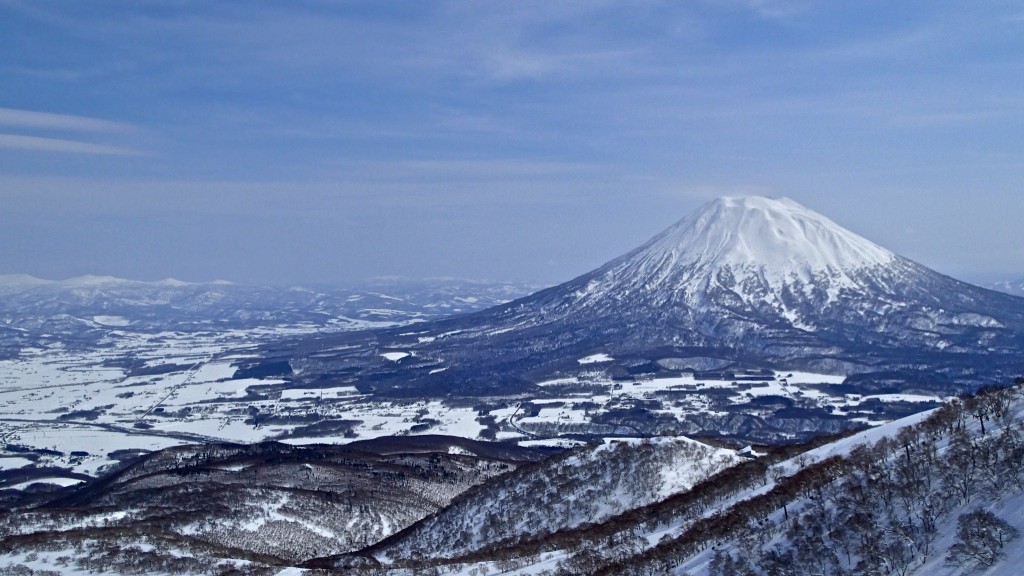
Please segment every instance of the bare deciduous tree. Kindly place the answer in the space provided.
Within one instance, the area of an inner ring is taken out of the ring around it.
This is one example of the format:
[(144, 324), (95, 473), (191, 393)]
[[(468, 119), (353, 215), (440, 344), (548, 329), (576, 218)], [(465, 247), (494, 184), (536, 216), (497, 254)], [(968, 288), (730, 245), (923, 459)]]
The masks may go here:
[(958, 540), (950, 547), (946, 559), (946, 564), (964, 567), (972, 565), (991, 566), (1002, 556), (1004, 544), (1020, 536), (1019, 531), (989, 511), (979, 509), (962, 515), (958, 519)]

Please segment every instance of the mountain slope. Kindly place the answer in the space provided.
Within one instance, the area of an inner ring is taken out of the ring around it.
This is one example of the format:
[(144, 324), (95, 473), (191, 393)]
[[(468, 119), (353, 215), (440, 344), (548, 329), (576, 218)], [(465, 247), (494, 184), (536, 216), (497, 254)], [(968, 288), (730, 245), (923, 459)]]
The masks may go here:
[[(805, 454), (768, 472), (777, 479), (770, 491), (748, 491), (679, 535), (625, 561), (613, 561), (602, 568), (573, 573), (626, 575), (671, 572), (714, 576), (788, 574), (900, 574), (904, 575), (972, 573), (976, 562), (970, 561), (949, 564), (954, 545), (987, 546), (992, 567), (986, 574), (1018, 574), (1018, 561), (1024, 554), (1024, 543), (1018, 540), (1023, 502), (1021, 458), (1024, 405), (1019, 387), (988, 392), (948, 404), (938, 410), (889, 425)], [(964, 540), (956, 526), (979, 511), (992, 512), (1007, 525), (1001, 542), (985, 544), (976, 534)]]
[(144, 456), (122, 469), (79, 487), (50, 496), (41, 506), (12, 506), (0, 516), (0, 574), (18, 553), (41, 555), (47, 550), (86, 549), (80, 559), (98, 570), (114, 573), (153, 571), (175, 565), (176, 556), (189, 559), (186, 573), (201, 573), (221, 561), (245, 560), (274, 565), (288, 565), (321, 555), (355, 550), (375, 542), (446, 506), (451, 499), (473, 486), (547, 455), (541, 451), (430, 435), (410, 440), (399, 438), (378, 442), (361, 442), (356, 446), (292, 446), (277, 443), (188, 445), (171, 448)]
[(610, 440), (603, 444), (583, 447), (524, 468), (462, 496), (444, 511), (373, 547), (373, 555), (390, 563), (419, 558), (455, 558), (544, 539), (561, 530), (576, 528), (584, 524), (599, 523), (630, 510), (663, 500), (738, 462), (741, 458), (732, 450), (716, 448), (682, 437)]
[[(545, 499), (546, 491), (525, 489), (531, 482), (526, 468), (475, 489), (444, 511), (359, 554), (372, 553), (383, 562), (383, 574), (402, 574), (411, 568), (449, 574), (646, 575), (736, 576), (880, 574), (909, 576), (970, 573), (976, 562), (969, 557), (958, 567), (945, 562), (961, 543), (986, 553), (993, 566), (980, 573), (999, 575), (1017, 574), (1024, 549), (1022, 510), (1024, 506), (1024, 399), (1018, 386), (949, 402), (942, 407), (815, 447), (792, 447), (740, 462), (677, 494), (612, 517), (547, 534), (542, 530), (500, 543), (480, 540), (488, 533), (482, 526), (488, 516), (520, 522), (523, 510), (555, 524), (565, 516)], [(1004, 528), (999, 542), (975, 531), (964, 538), (957, 526), (980, 515), (994, 514), (986, 525)], [(565, 484), (558, 489), (555, 504), (589, 499), (588, 484)], [(514, 508), (508, 509), (503, 493), (521, 491)], [(645, 456), (638, 450), (629, 457), (638, 462)], [(474, 552), (465, 555), (466, 543), (475, 543)]]
[[(723, 198), (705, 205), (641, 247), (569, 282), (485, 311), (401, 329), (319, 337), (267, 351), (268, 357), (288, 358), (300, 382), (344, 381), (379, 394), (493, 394), (532, 390), (534, 382), (571, 371), (576, 358), (605, 352), (620, 362), (607, 367), (635, 374), (634, 367), (668, 358), (713, 358), (730, 365), (807, 369), (852, 376), (851, 381), (926, 388), (947, 393), (987, 382), (1001, 382), (1019, 371), (1018, 355), (1024, 348), (1024, 300), (954, 280), (875, 245), (789, 199)], [(381, 358), (381, 354), (397, 350), (410, 353), (400, 364)]]

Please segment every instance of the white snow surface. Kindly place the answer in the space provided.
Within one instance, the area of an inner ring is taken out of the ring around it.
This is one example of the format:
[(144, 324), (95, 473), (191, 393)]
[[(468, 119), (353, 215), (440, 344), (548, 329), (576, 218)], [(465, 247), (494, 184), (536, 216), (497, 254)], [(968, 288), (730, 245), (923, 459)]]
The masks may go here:
[(813, 286), (826, 290), (831, 300), (838, 299), (840, 290), (859, 288), (866, 271), (889, 267), (899, 260), (896, 255), (788, 198), (728, 197), (717, 199), (701, 207), (635, 251), (609, 264), (577, 295), (583, 304), (601, 297), (656, 290), (682, 297), (695, 305), (710, 287), (721, 282), (764, 298), (758, 287), (779, 294), (784, 288), (796, 286), (803, 290)]
[(121, 316), (98, 315), (93, 317), (93, 321), (98, 324), (105, 326), (118, 327), (125, 327), (131, 324), (130, 320)]
[(26, 458), (13, 456), (0, 457), (0, 470), (17, 469), (32, 465), (34, 461)]
[(890, 263), (896, 257), (893, 253), (843, 228), (827, 218), (787, 198), (774, 199), (761, 197), (727, 197), (712, 201), (688, 216), (646, 246), (647, 255), (675, 264), (694, 265), (714, 270), (728, 265), (734, 270), (754, 265), (759, 269), (781, 277), (767, 280), (782, 280), (792, 275), (806, 282), (821, 272), (832, 274)]
[(605, 353), (599, 353), (580, 358), (576, 361), (580, 364), (589, 364), (598, 363), (609, 362), (614, 360), (614, 358)]
[(4, 487), (7, 489), (22, 490), (34, 484), (52, 484), (64, 487), (71, 486), (81, 483), (81, 479), (68, 478), (64, 477), (43, 477)]

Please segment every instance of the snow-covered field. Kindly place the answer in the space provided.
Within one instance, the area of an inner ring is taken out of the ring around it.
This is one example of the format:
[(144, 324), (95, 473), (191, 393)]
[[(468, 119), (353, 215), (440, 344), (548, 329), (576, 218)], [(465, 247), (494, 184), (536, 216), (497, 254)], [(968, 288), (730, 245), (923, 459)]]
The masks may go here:
[[(247, 442), (286, 437), (292, 443), (343, 442), (380, 436), (424, 432), (477, 438), (483, 429), (474, 410), (464, 407), (450, 407), (439, 401), (397, 403), (370, 401), (350, 385), (316, 389), (288, 389), (267, 397), (250, 396), (250, 386), (284, 384), (281, 380), (233, 379), (238, 361), (253, 357), (256, 345), (275, 337), (304, 332), (303, 327), (194, 333), (172, 332), (152, 334), (114, 331), (103, 348), (77, 351), (60, 345), (24, 350), (19, 358), (0, 361), (0, 469), (55, 466), (94, 476), (115, 462), (118, 451), (156, 450), (179, 444), (208, 440)], [(303, 434), (300, 425), (319, 419), (351, 420), (355, 428), (347, 434), (320, 431)], [(253, 410), (270, 417), (266, 423), (252, 419)]]
[[(151, 334), (113, 330), (104, 347), (82, 351), (58, 345), (24, 350), (19, 358), (0, 361), (0, 447), (0, 468), (55, 466), (94, 476), (116, 462), (116, 451), (155, 450), (183, 443), (210, 440), (245, 442), (278, 439), (291, 443), (342, 443), (381, 436), (426, 433), (520, 441), (528, 445), (563, 445), (574, 442), (559, 436), (583, 432), (611, 412), (657, 399), (656, 415), (681, 421), (689, 416), (721, 410), (723, 392), (731, 405), (745, 405), (763, 398), (782, 399), (843, 414), (873, 399), (881, 401), (929, 402), (939, 400), (932, 397), (887, 395), (880, 397), (826, 394), (821, 386), (842, 383), (842, 377), (801, 372), (742, 374), (741, 380), (697, 378), (692, 374), (617, 382), (595, 367), (611, 359), (602, 353), (580, 358), (581, 375), (539, 383), (541, 389), (559, 392), (527, 401), (493, 401), (485, 412), (440, 400), (395, 402), (374, 400), (351, 386), (282, 390), (254, 395), (252, 386), (284, 385), (282, 380), (233, 379), (238, 361), (254, 357), (257, 344), (279, 336), (302, 333), (306, 327), (192, 333), (168, 332)], [(398, 363), (408, 354), (397, 351), (383, 354)], [(336, 424), (323, 427), (309, 426), (322, 421)]]
[[(542, 408), (537, 416), (514, 418), (517, 423), (525, 425), (549, 422), (577, 423), (590, 421), (598, 414), (617, 407), (627, 407), (645, 400), (660, 400), (662, 406), (656, 412), (682, 420), (689, 415), (714, 413), (723, 414), (722, 407), (749, 405), (759, 399), (775, 399), (797, 405), (821, 409), (835, 415), (844, 415), (873, 401), (884, 403), (938, 403), (945, 399), (935, 396), (900, 394), (867, 395), (826, 392), (827, 386), (842, 384), (844, 376), (780, 370), (771, 373), (741, 374), (736, 378), (698, 378), (693, 373), (670, 377), (655, 377), (630, 381), (615, 381), (600, 372), (589, 372), (577, 377), (552, 380), (540, 383), (540, 387), (581, 388), (589, 392), (533, 401), (534, 404), (559, 404), (553, 408)], [(872, 426), (886, 420), (856, 419)], [(594, 362), (596, 355), (580, 359), (581, 364)], [(604, 389), (601, 393), (592, 393), (596, 386)], [(728, 397), (724, 404), (720, 398), (724, 391)], [(748, 412), (755, 413), (759, 408), (753, 405)], [(594, 403), (602, 407), (595, 410)]]

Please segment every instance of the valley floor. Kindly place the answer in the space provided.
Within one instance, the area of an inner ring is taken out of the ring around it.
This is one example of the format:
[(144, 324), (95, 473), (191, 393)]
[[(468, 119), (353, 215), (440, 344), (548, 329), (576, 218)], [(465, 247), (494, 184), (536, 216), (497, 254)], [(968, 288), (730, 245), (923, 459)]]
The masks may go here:
[[(152, 334), (114, 331), (101, 347), (79, 350), (58, 345), (24, 351), (20, 357), (0, 361), (0, 471), (24, 470), (25, 474), (0, 474), (0, 489), (18, 489), (31, 481), (67, 485), (104, 472), (134, 454), (195, 442), (218, 441), (250, 442), (276, 440), (294, 444), (337, 443), (386, 436), (429, 433), (539, 445), (570, 446), (601, 436), (694, 433), (694, 419), (728, 418), (733, 412), (768, 417), (791, 413), (793, 433), (798, 433), (813, 413), (825, 416), (823, 422), (835, 428), (878, 424), (882, 410), (919, 410), (942, 401), (936, 396), (908, 394), (860, 395), (842, 388), (842, 377), (789, 371), (648, 377), (624, 381), (609, 377), (600, 367), (612, 358), (602, 354), (581, 358), (579, 374), (540, 383), (537, 396), (459, 400), (441, 398), (412, 401), (381, 400), (350, 385), (294, 389), (284, 379), (236, 377), (236, 365), (256, 357), (257, 345), (285, 335), (302, 333), (304, 327), (196, 333), (170, 332)], [(46, 476), (31, 474), (35, 469), (46, 470)]]

